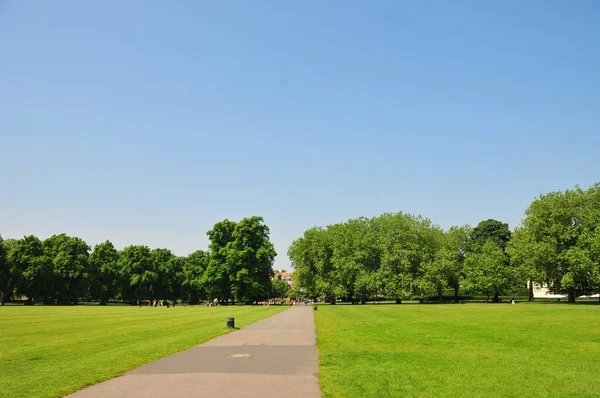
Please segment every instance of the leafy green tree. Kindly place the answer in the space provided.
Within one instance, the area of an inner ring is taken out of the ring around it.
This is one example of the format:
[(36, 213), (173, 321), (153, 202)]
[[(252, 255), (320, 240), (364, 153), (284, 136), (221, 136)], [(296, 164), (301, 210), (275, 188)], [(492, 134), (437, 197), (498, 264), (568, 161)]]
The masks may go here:
[(2, 246), (5, 253), (5, 268), (6, 272), (4, 279), (0, 280), (0, 289), (2, 289), (3, 295), (3, 300), (9, 300), (13, 298), (16, 281), (18, 281), (21, 276), (16, 266), (11, 260), (10, 254), (16, 246), (18, 241), (14, 239), (7, 239), (2, 242)]
[(183, 283), (185, 279), (184, 269), (186, 261), (185, 257), (173, 256), (167, 264), (165, 280), (166, 278), (168, 285), (167, 297), (172, 300), (176, 300), (183, 297)]
[(109, 299), (113, 298), (118, 294), (119, 280), (119, 253), (111, 242), (107, 240), (106, 242), (96, 245), (90, 255), (88, 263), (88, 276), (90, 288), (90, 294), (93, 299), (98, 299), (101, 305), (105, 305)]
[(0, 235), (0, 304), (3, 305), (5, 304), (5, 296), (7, 296), (10, 283), (10, 270), (6, 256), (6, 250), (2, 236)]
[(383, 291), (387, 297), (394, 298), (398, 304), (404, 299), (409, 299), (416, 296), (420, 296), (424, 293), (422, 280), (426, 265), (432, 261), (438, 248), (438, 243), (436, 237), (438, 228), (427, 219), (406, 214), (400, 212), (395, 214), (385, 214), (379, 217), (381, 224), (380, 245), (382, 245), (382, 263), (379, 278)]
[(459, 227), (453, 226), (448, 232), (436, 231), (435, 236), (439, 240), (438, 244), (439, 248), (432, 260), (424, 263), (424, 273), (422, 278), (422, 282), (426, 291), (434, 291), (437, 295), (439, 300), (442, 300), (444, 289), (450, 286), (454, 288), (456, 302), (459, 288), (459, 282), (463, 274), (463, 265), (466, 252), (466, 246), (470, 228), (467, 226)]
[(210, 241), (209, 248), (211, 254), (209, 262), (205, 272), (202, 285), (205, 287), (209, 299), (218, 299), (221, 303), (226, 303), (232, 296), (230, 281), (231, 270), (227, 261), (229, 254), (229, 245), (233, 238), (233, 234), (236, 224), (235, 222), (226, 219), (215, 224), (211, 230), (207, 232)]
[(182, 283), (183, 293), (188, 301), (193, 304), (198, 303), (200, 299), (207, 299), (204, 283), (205, 281), (204, 274), (208, 266), (210, 259), (210, 253), (199, 250), (189, 255), (185, 260), (185, 263), (183, 267), (184, 278)]
[(249, 302), (256, 302), (268, 298), (271, 288), (270, 278), (273, 274), (272, 267), (276, 253), (273, 245), (269, 239), (270, 232), (262, 217), (256, 216), (245, 218), (236, 224), (232, 236), (233, 240), (226, 245), (226, 262), (230, 277), (231, 291), (236, 301)]
[(600, 263), (599, 247), (600, 233), (600, 184), (595, 184), (586, 191), (578, 187), (572, 190), (558, 191), (542, 195), (531, 203), (525, 213), (526, 217), (518, 231), (518, 239), (508, 247), (514, 263), (520, 270), (522, 274), (532, 281), (545, 284), (555, 291), (567, 290), (570, 302), (574, 302), (578, 293), (600, 288), (600, 284), (596, 277)]
[(77, 303), (82, 292), (85, 272), (87, 268), (90, 248), (81, 238), (68, 236), (64, 234), (54, 235), (43, 242), (46, 254), (52, 262), (54, 291), (60, 303)]
[(283, 298), (287, 297), (287, 294), (290, 289), (290, 288), (289, 284), (285, 281), (277, 279), (273, 279), (271, 282), (271, 293), (270, 297), (273, 298)]
[(42, 241), (33, 235), (30, 235), (16, 241), (16, 242), (9, 252), (8, 257), (8, 261), (12, 264), (16, 290), (17, 294), (23, 295), (27, 296), (27, 304), (33, 304), (39, 296), (43, 298), (51, 295), (53, 274), (51, 259), (45, 253)]
[(507, 245), (511, 238), (511, 233), (508, 224), (492, 219), (488, 219), (479, 223), (476, 227), (472, 229), (469, 239), (468, 247), (468, 251), (475, 252), (490, 240), (503, 250), (506, 250)]
[(333, 271), (332, 257), (333, 255), (333, 242), (331, 230), (317, 227), (307, 230), (301, 238), (295, 240), (291, 245), (288, 251), (288, 255), (294, 267), (294, 274), (295, 284), (298, 289), (303, 289), (307, 297), (324, 297), (329, 299), (330, 303), (335, 304), (334, 283), (332, 275)]
[[(479, 253), (484, 245), (491, 242), (500, 248), (505, 255), (505, 267), (512, 267), (507, 248), (509, 242), (511, 238), (511, 233), (508, 224), (492, 219), (488, 219), (479, 223), (471, 232), (467, 246), (467, 251), (471, 253)], [(497, 291), (494, 295), (493, 302), (499, 302), (499, 295), (503, 292)]]
[(122, 293), (123, 298), (132, 302), (145, 298), (152, 300), (156, 297), (156, 283), (158, 279), (158, 274), (155, 270), (150, 248), (142, 245), (132, 245), (123, 249), (119, 260), (120, 272), (123, 278)]
[(466, 256), (464, 266), (464, 277), (462, 284), (466, 291), (476, 293), (482, 293), (486, 295), (488, 302), (491, 295), (498, 297), (499, 293), (513, 286), (514, 282), (513, 268), (506, 267), (506, 258), (504, 252), (493, 239), (490, 239), (475, 252), (470, 253)]
[(152, 284), (151, 289), (155, 297), (163, 299), (170, 297), (172, 295), (170, 282), (172, 277), (171, 275), (170, 268), (173, 263), (171, 262), (176, 256), (168, 249), (158, 248), (151, 251), (152, 269), (156, 274), (156, 278)]

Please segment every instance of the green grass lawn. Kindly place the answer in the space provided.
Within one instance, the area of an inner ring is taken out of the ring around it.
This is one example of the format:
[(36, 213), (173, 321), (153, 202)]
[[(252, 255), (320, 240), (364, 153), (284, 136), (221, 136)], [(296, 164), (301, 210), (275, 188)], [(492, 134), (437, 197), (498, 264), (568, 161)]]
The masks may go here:
[(44, 306), (6, 306), (0, 308), (0, 397), (55, 397), (76, 391), (84, 387), (116, 376), (141, 365), (198, 344), (216, 336), (226, 333), (226, 317), (235, 316), (236, 327), (241, 327), (284, 310), (285, 306), (279, 306), (190, 307), (160, 308), (120, 306), (82, 306), (66, 307)]
[(467, 304), (463, 305), (353, 305), (320, 306), (315, 313), (318, 336), (319, 363), (319, 381), (324, 397), (404, 397), (408, 396), (503, 397), (600, 397), (600, 374), (597, 361), (600, 356), (600, 306), (587, 305), (503, 304)]

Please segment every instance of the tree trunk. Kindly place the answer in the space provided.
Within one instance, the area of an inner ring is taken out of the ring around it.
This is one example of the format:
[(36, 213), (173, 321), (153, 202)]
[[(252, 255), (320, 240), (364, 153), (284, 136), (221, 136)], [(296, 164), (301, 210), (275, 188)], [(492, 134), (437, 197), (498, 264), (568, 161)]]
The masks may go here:
[(529, 286), (529, 302), (534, 302), (535, 300), (534, 301), (533, 285), (533, 281), (530, 281)]
[(457, 282), (454, 287), (454, 302), (457, 303), (458, 303), (458, 299), (459, 285)]
[(396, 304), (401, 304), (402, 302), (403, 301), (399, 298), (396, 298), (395, 303)]
[(440, 303), (443, 301), (443, 290), (439, 290), (438, 293), (438, 299)]
[(330, 306), (331, 305), (335, 305), (336, 304), (336, 300), (335, 297), (331, 297), (329, 301)]
[(570, 303), (574, 303), (575, 301), (575, 292), (574, 288), (569, 288), (568, 291), (568, 302)]
[(486, 297), (486, 303), (489, 303), (489, 292)]
[(493, 301), (494, 303), (498, 303), (500, 302), (499, 295), (497, 292), (495, 293), (494, 294)]

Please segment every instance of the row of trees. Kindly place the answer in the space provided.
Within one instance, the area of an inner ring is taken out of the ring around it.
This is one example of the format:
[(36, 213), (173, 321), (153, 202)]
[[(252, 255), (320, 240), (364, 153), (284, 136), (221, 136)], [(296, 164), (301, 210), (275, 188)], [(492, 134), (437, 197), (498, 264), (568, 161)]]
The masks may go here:
[[(600, 185), (596, 184), (586, 191), (579, 188), (542, 195), (529, 206), (521, 226), (511, 233), (507, 224), (494, 220), (483, 221), (475, 227), (455, 226), (445, 231), (425, 218), (404, 213), (386, 214), (373, 218), (359, 218), (321, 228), (317, 227), (308, 230), (290, 246), (288, 253), (294, 265), (296, 286), (308, 296), (328, 297), (333, 304), (337, 298), (364, 303), (368, 298), (379, 297), (393, 298), (399, 303), (404, 299), (421, 298), (436, 296), (440, 299), (447, 288), (452, 288), (456, 299), (460, 288), (471, 294), (483, 294), (495, 301), (503, 294), (511, 294), (526, 287), (529, 281), (548, 286), (555, 291), (569, 293), (569, 301), (574, 301), (577, 294), (589, 292), (600, 287)], [(533, 284), (530, 283), (530, 300), (533, 300)]]
[(194, 303), (204, 299), (217, 299), (221, 302), (254, 302), (268, 298), (273, 294), (271, 279), (273, 273), (272, 266), (276, 253), (269, 239), (269, 230), (261, 217), (250, 217), (237, 222), (226, 220), (217, 223), (207, 234), (210, 240), (209, 251), (199, 250), (185, 257), (176, 256), (168, 249), (154, 249), (141, 245), (128, 246), (119, 252), (109, 240), (92, 248), (83, 239), (63, 234), (55, 235), (43, 241), (32, 235), (17, 239), (0, 240), (0, 298), (1, 302), (14, 296), (26, 296), (28, 304), (37, 301), (51, 303), (75, 303), (81, 300), (98, 300), (102, 305), (113, 299), (134, 302), (147, 299), (182, 299)]

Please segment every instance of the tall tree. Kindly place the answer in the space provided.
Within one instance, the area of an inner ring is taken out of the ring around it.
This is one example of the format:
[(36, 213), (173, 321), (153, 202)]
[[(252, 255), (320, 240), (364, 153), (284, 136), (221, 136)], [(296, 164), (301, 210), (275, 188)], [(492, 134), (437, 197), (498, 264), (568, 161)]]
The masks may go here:
[(519, 231), (518, 240), (509, 249), (514, 259), (513, 263), (525, 271), (531, 280), (548, 285), (552, 290), (568, 292), (569, 302), (574, 302), (578, 293), (600, 288), (600, 280), (596, 279), (600, 265), (600, 189), (600, 184), (596, 184), (586, 190), (577, 187), (571, 190), (553, 192), (542, 195), (533, 201), (525, 212), (526, 216)]
[(90, 247), (80, 238), (68, 236), (64, 234), (54, 235), (43, 242), (45, 251), (52, 263), (54, 290), (59, 303), (76, 303), (79, 299), (79, 295), (82, 291), (85, 272), (87, 268)]
[(113, 298), (118, 294), (119, 267), (119, 253), (111, 242), (107, 240), (106, 242), (96, 245), (89, 257), (88, 276), (91, 297), (100, 301), (100, 305), (105, 305), (109, 299)]
[[(507, 249), (507, 245), (511, 238), (511, 233), (508, 224), (493, 219), (489, 219), (479, 223), (471, 232), (467, 246), (470, 253), (480, 253), (484, 245), (490, 242), (494, 244), (503, 252), (505, 257), (504, 264), (505, 267), (511, 267), (511, 264)], [(502, 291), (496, 291), (493, 300), (495, 302), (499, 302), (499, 295)], [(511, 270), (513, 273), (515, 270)]]
[(453, 226), (448, 232), (436, 231), (435, 236), (439, 241), (438, 244), (439, 248), (432, 260), (425, 263), (422, 281), (426, 290), (433, 290), (437, 295), (439, 300), (442, 300), (444, 288), (450, 287), (454, 288), (455, 301), (457, 301), (459, 282), (463, 274), (463, 265), (466, 252), (466, 246), (469, 230), (468, 226), (459, 227)]
[(4, 245), (4, 241), (0, 233), (0, 304), (3, 305), (5, 304), (5, 296), (7, 296), (10, 283), (10, 271), (7, 260), (6, 255), (6, 249)]
[(273, 274), (272, 267), (276, 253), (273, 245), (269, 239), (270, 232), (262, 217), (255, 216), (242, 219), (236, 224), (232, 236), (233, 240), (226, 245), (226, 262), (230, 275), (231, 291), (236, 301), (249, 302), (255, 302), (265, 299), (270, 295), (271, 287), (270, 279)]
[(189, 303), (196, 304), (201, 299), (207, 298), (204, 283), (204, 274), (207, 268), (210, 258), (209, 253), (199, 250), (190, 254), (185, 260), (183, 267), (184, 278), (182, 284), (183, 293)]
[(120, 271), (123, 276), (123, 298), (132, 302), (145, 298), (153, 299), (156, 298), (156, 283), (158, 279), (158, 274), (155, 270), (150, 248), (142, 245), (133, 245), (127, 247), (122, 250), (119, 262), (120, 267)]
[(17, 294), (24, 295), (28, 298), (26, 304), (33, 304), (37, 298), (44, 298), (51, 295), (52, 283), (53, 276), (51, 259), (45, 255), (44, 248), (42, 241), (33, 235), (30, 235), (18, 240), (9, 252), (8, 261), (12, 264)]
[(156, 279), (152, 285), (154, 296), (162, 298), (172, 298), (172, 293), (171, 284), (173, 276), (171, 273), (171, 267), (174, 263), (172, 261), (176, 256), (168, 249), (158, 248), (151, 251), (152, 269), (156, 274)]
[(388, 297), (395, 298), (398, 304), (403, 299), (408, 299), (416, 296), (421, 298), (424, 293), (423, 289), (422, 278), (425, 271), (425, 265), (433, 260), (438, 248), (436, 237), (437, 227), (428, 219), (401, 213), (385, 214), (380, 217), (383, 223), (381, 244), (383, 245), (382, 264), (380, 277), (384, 291)]
[(290, 289), (290, 287), (286, 281), (281, 280), (277, 279), (273, 279), (271, 282), (271, 293), (270, 298), (285, 298), (287, 294)]
[(499, 293), (513, 286), (514, 280), (513, 268), (506, 267), (506, 260), (504, 252), (493, 239), (490, 239), (475, 252), (469, 253), (466, 257), (464, 267), (464, 277), (462, 284), (466, 291), (473, 292), (482, 293), (486, 295), (488, 302), (491, 295), (497, 298)]
[(5, 275), (0, 281), (0, 288), (2, 291), (3, 295), (2, 299), (5, 301), (13, 298), (14, 291), (16, 282), (21, 276), (16, 266), (11, 260), (10, 254), (16, 246), (18, 241), (14, 239), (7, 239), (2, 242), (2, 247), (4, 251), (5, 255), (4, 259), (5, 263)]
[(223, 303), (228, 302), (232, 297), (230, 282), (230, 276), (232, 272), (227, 260), (228, 256), (229, 245), (233, 238), (233, 234), (236, 224), (235, 222), (226, 219), (215, 224), (211, 230), (206, 233), (210, 240), (209, 249), (211, 254), (209, 263), (205, 272), (203, 284), (210, 299), (216, 299)]
[(303, 289), (305, 293), (308, 297), (326, 297), (330, 303), (335, 304), (335, 299), (332, 273), (333, 269), (332, 259), (333, 253), (333, 244), (331, 230), (318, 227), (307, 230), (301, 238), (295, 240), (291, 245), (288, 251), (288, 255), (294, 267), (294, 282), (298, 290)]

